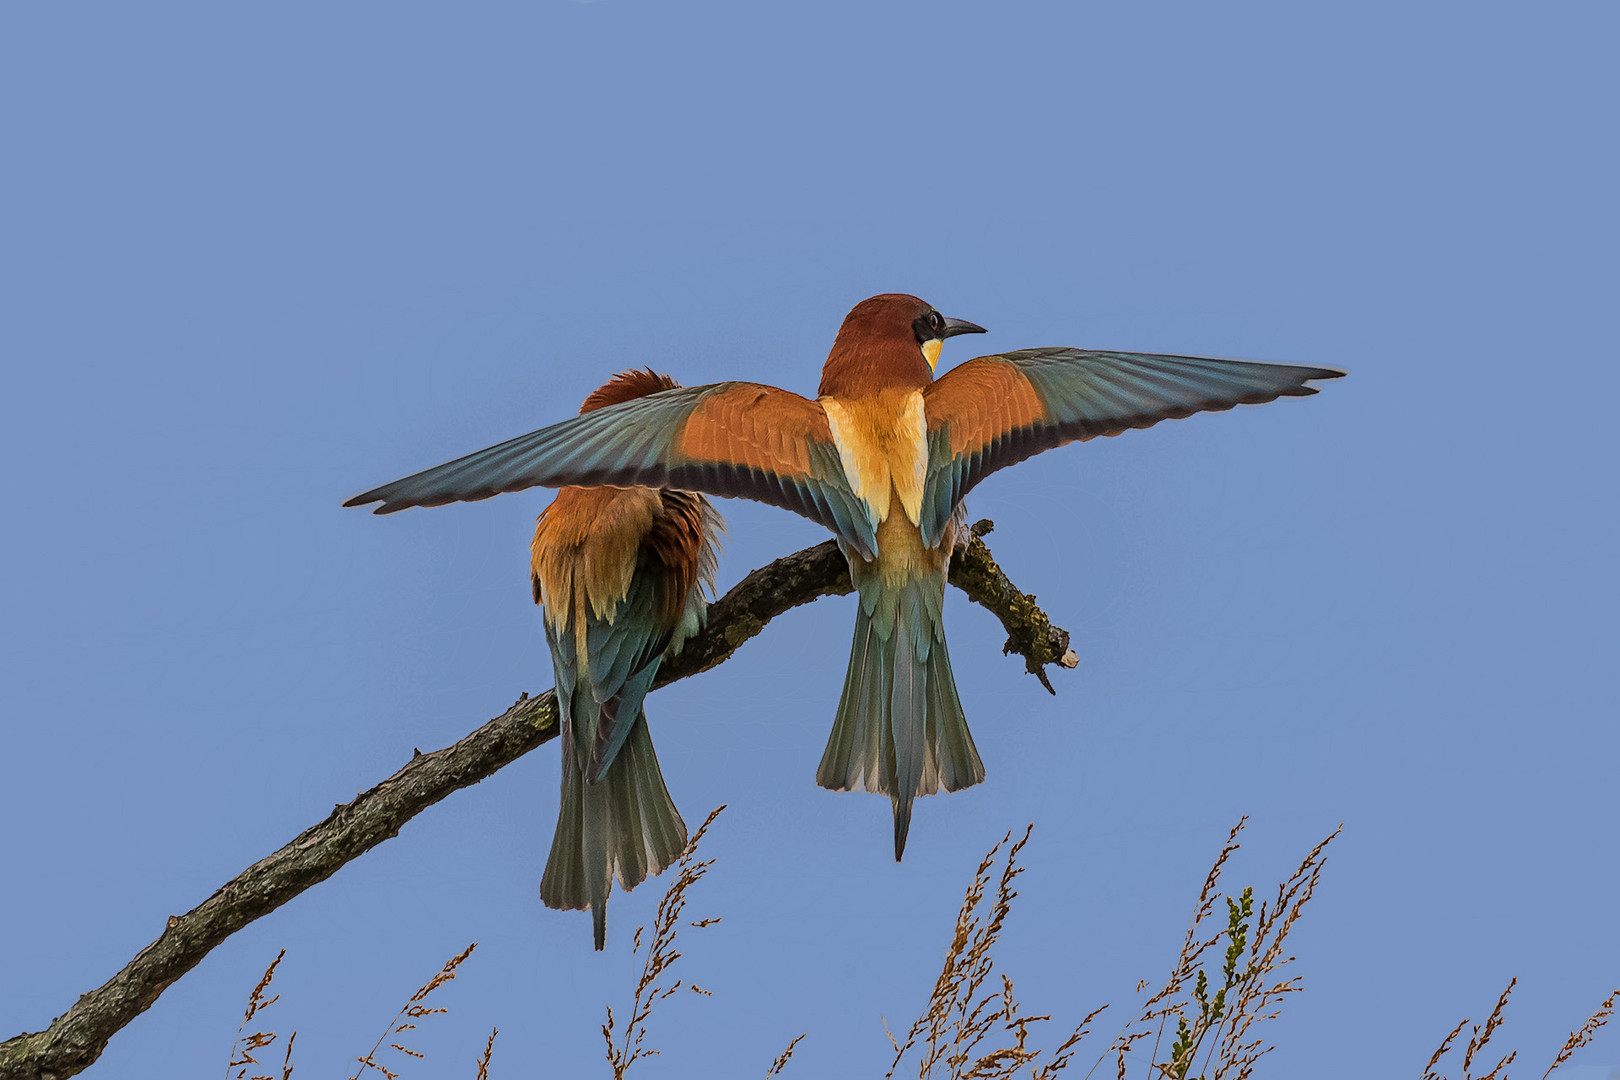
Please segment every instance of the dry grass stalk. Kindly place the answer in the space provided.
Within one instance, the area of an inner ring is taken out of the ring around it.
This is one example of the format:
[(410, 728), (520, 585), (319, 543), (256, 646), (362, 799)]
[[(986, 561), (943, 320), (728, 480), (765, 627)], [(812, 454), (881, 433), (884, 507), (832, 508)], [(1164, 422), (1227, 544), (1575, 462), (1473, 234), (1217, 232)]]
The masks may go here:
[(476, 1080), (489, 1080), (489, 1070), (492, 1054), (493, 1044), (498, 1033), (498, 1027), (493, 1027), (482, 1054), (477, 1062), (477, 1069)]
[(1553, 1062), (1544, 1074), (1542, 1080), (1569, 1061), (1574, 1052), (1583, 1047), (1592, 1040), (1598, 1030), (1605, 1026), (1613, 1016), (1617, 1001), (1620, 997), (1620, 989), (1609, 993), (1609, 995), (1579, 1029), (1572, 1032)]
[[(1517, 1056), (1516, 1050), (1510, 1052), (1498, 1061), (1489, 1073), (1475, 1078), (1473, 1071), (1474, 1059), (1491, 1041), (1503, 1021), (1506, 1006), (1518, 980), (1515, 976), (1503, 991), (1484, 1025), (1474, 1025), (1464, 1052), (1460, 1080), (1506, 1080), (1505, 1069)], [(1425, 1067), (1422, 1080), (1449, 1080), (1444, 1074), (1436, 1073), (1435, 1068), (1450, 1051), (1458, 1035), (1471, 1021), (1466, 1017), (1446, 1036)]]
[[(1464, 1051), (1459, 1080), (1506, 1080), (1506, 1068), (1517, 1058), (1517, 1050), (1510, 1051), (1500, 1059), (1490, 1072), (1477, 1077), (1473, 1072), (1474, 1059), (1490, 1042), (1503, 1022), (1506, 1006), (1517, 981), (1515, 976), (1502, 993), (1485, 1023), (1473, 1026), (1470, 1039)], [(1569, 1061), (1576, 1051), (1591, 1042), (1597, 1032), (1607, 1024), (1613, 1015), (1620, 991), (1616, 990), (1609, 995), (1580, 1027), (1571, 1032), (1552, 1063), (1543, 1075), (1543, 1080)], [(1466, 1017), (1446, 1036), (1425, 1067), (1421, 1080), (1449, 1080), (1444, 1074), (1436, 1072), (1436, 1066), (1451, 1052), (1458, 1035), (1472, 1022)]]
[[(1001, 933), (1016, 892), (1012, 885), (1023, 871), (1016, 861), (1034, 829), (1032, 825), (1008, 849), (987, 917), (981, 910), (999, 852), (1011, 839), (1010, 831), (982, 859), (964, 896), (944, 963), (924, 1011), (909, 1029), (904, 1045), (890, 1033), (895, 1055), (885, 1080), (892, 1078), (912, 1049), (919, 1049), (918, 1078), (930, 1078), (941, 1065), (950, 1080), (989, 1080), (1015, 1077), (1022, 1071), (1041, 1080), (1046, 1080), (1067, 1067), (1076, 1046), (1101, 1008), (1087, 1016), (1039, 1069), (1035, 1061), (1044, 1051), (1029, 1047), (1029, 1025), (1050, 1020), (1048, 1015), (1025, 1015), (1014, 995), (1013, 982), (995, 970), (992, 950)], [(979, 1048), (992, 1031), (1011, 1032), (1011, 1042), (980, 1053)], [(999, 977), (999, 986), (992, 984), (992, 975)]]
[[(1127, 1022), (1087, 1074), (1088, 1079), (1111, 1053), (1116, 1056), (1118, 1080), (1125, 1080), (1127, 1073), (1126, 1058), (1138, 1044), (1152, 1034), (1155, 1038), (1152, 1058), (1157, 1059), (1165, 1021), (1175, 1012), (1164, 1004), (1181, 993), (1187, 982), (1195, 976), (1204, 953), (1221, 939), (1221, 933), (1205, 939), (1203, 925), (1213, 912), (1222, 873), (1228, 860), (1241, 847), (1238, 838), (1249, 819), (1245, 814), (1231, 830), (1224, 846), (1207, 874), (1201, 889), (1172, 973), (1164, 985), (1144, 1002), (1136, 1016)], [(1149, 981), (1143, 979), (1136, 987), (1138, 994), (1148, 987)]]
[[(248, 1069), (259, 1064), (253, 1052), (270, 1047), (278, 1037), (275, 1032), (256, 1031), (244, 1037), (243, 1033), (258, 1013), (279, 1001), (279, 994), (266, 998), (265, 993), (272, 982), (277, 968), (284, 957), (286, 949), (282, 949), (267, 967), (258, 983), (252, 990), (228, 1060), (227, 1080), (275, 1080), (269, 1074), (257, 1074), (249, 1078)], [(292, 1071), (291, 1050), (296, 1031), (287, 1040), (282, 1080), (288, 1080)]]
[[(1489, 1043), (1496, 1030), (1502, 1022), (1505, 1007), (1517, 981), (1515, 975), (1504, 990), (1483, 1028), (1475, 1027), (1465, 1054), (1464, 1063), (1464, 1077), (1471, 1080), (1473, 1060), (1476, 1053)], [(1505, 1067), (1513, 1061), (1518, 1051), (1510, 1051), (1482, 1080), (1495, 1080)]]
[[(1297, 977), (1281, 977), (1278, 973), (1296, 958), (1283, 954), (1286, 941), (1319, 883), (1325, 849), (1340, 834), (1338, 828), (1309, 852), (1285, 882), (1280, 884), (1274, 901), (1263, 902), (1255, 915), (1252, 887), (1225, 898), (1228, 916), (1223, 928), (1213, 932), (1208, 927), (1220, 895), (1219, 885), (1226, 863), (1241, 846), (1238, 839), (1248, 821), (1245, 815), (1233, 828), (1205, 880), (1175, 964), (1165, 984), (1145, 1001), (1086, 1075), (1090, 1076), (1111, 1054), (1115, 1059), (1117, 1080), (1125, 1080), (1128, 1070), (1127, 1056), (1151, 1035), (1154, 1039), (1150, 1060), (1157, 1075), (1174, 1080), (1186, 1080), (1202, 1053), (1200, 1078), (1248, 1080), (1258, 1060), (1273, 1048), (1254, 1031), (1254, 1024), (1277, 1017), (1285, 996), (1303, 989)], [(1206, 954), (1224, 940), (1226, 944), (1214, 993)], [(1165, 1030), (1174, 1029), (1168, 1060), (1159, 1059)]]
[(1425, 1067), (1421, 1080), (1444, 1080), (1432, 1070), (1447, 1053), (1455, 1039), (1469, 1022), (1469, 1018), (1463, 1018), (1443, 1040)]
[[(1252, 1029), (1254, 1024), (1278, 1017), (1284, 997), (1303, 989), (1298, 976), (1283, 978), (1274, 975), (1296, 959), (1284, 953), (1286, 941), (1319, 884), (1326, 847), (1342, 833), (1342, 824), (1310, 851), (1286, 882), (1279, 885), (1275, 899), (1270, 905), (1263, 903), (1254, 927), (1246, 966), (1234, 981), (1226, 975), (1237, 994), (1230, 999), (1226, 1019), (1217, 1022), (1216, 1038), (1205, 1061), (1206, 1072), (1214, 1065), (1213, 1080), (1248, 1079), (1257, 1060), (1272, 1048)], [(1242, 951), (1233, 924), (1229, 923), (1229, 950)], [(1248, 918), (1250, 889), (1243, 893), (1243, 918)], [(1234, 954), (1229, 954), (1223, 974), (1234, 968)]]
[[(687, 902), (687, 892), (706, 875), (714, 860), (697, 860), (696, 854), (699, 843), (719, 814), (726, 808), (722, 805), (714, 810), (692, 836), (676, 864), (674, 880), (660, 901), (655, 916), (653, 933), (642, 972), (635, 991), (629, 1020), (623, 1030), (621, 1043), (615, 1041), (616, 1022), (611, 1006), (607, 1010), (607, 1018), (601, 1030), (606, 1044), (606, 1055), (616, 1080), (621, 1080), (631, 1065), (638, 1059), (657, 1055), (660, 1051), (645, 1047), (646, 1022), (654, 1006), (683, 989), (683, 980), (678, 980), (666, 986), (660, 982), (663, 975), (682, 954), (675, 948), (679, 923)], [(638, 927), (633, 938), (633, 954), (641, 950), (644, 927)], [(719, 922), (717, 917), (689, 922), (690, 926), (702, 929)], [(685, 989), (708, 997), (711, 992), (687, 983)]]
[(793, 1039), (781, 1055), (776, 1058), (766, 1075), (766, 1080), (781, 1075), (788, 1062), (792, 1057), (797, 1046), (808, 1034), (803, 1033)]
[[(456, 978), (456, 970), (478, 947), (475, 941), (459, 954), (449, 959), (433, 977), (413, 994), (390, 1022), (366, 1056), (356, 1059), (360, 1067), (349, 1080), (357, 1080), (368, 1068), (382, 1073), (386, 1080), (397, 1080), (399, 1074), (377, 1060), (384, 1041), (417, 1028), (417, 1021), (428, 1016), (448, 1012), (444, 1007), (430, 1007), (424, 1004), (425, 999), (441, 986)], [(409, 1057), (420, 1059), (425, 1055), (404, 1046), (401, 1042), (389, 1041), (390, 1048)]]

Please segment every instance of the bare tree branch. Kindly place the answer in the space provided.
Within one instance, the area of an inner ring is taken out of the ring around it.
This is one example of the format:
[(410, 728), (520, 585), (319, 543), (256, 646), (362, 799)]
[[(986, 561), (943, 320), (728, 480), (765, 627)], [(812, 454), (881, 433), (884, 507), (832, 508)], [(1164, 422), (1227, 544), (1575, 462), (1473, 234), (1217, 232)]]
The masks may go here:
[[(103, 986), (84, 995), (44, 1031), (20, 1035), (0, 1044), (0, 1080), (57, 1080), (75, 1075), (99, 1059), (109, 1040), (230, 935), (332, 875), (345, 864), (397, 833), (409, 819), (457, 790), (478, 782), (558, 734), (555, 698), (550, 689), (534, 698), (523, 695), (510, 709), (451, 746), (415, 756), (393, 776), (334, 809), (326, 819), (243, 871), (186, 915), (170, 917), (162, 934)], [(719, 665), (778, 614), (826, 595), (843, 595), (852, 591), (845, 561), (830, 540), (753, 571), (711, 607), (707, 630), (663, 664), (656, 686), (661, 686)], [(1018, 652), (1049, 691), (1045, 665), (1077, 666), (1067, 635), (1004, 575), (982, 540), (993, 524), (983, 520), (973, 527), (971, 543), (952, 558), (950, 581), (998, 617), (1010, 635), (1003, 652)]]

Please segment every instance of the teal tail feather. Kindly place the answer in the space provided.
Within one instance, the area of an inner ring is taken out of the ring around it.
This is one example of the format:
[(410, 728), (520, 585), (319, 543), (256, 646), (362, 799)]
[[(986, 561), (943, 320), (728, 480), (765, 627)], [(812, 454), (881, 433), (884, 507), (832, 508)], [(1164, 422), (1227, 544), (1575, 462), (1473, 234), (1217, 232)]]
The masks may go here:
[(890, 795), (893, 807), (895, 859), (901, 860), (907, 838), (914, 797), (956, 790), (981, 782), (985, 774), (957, 694), (944, 636), (942, 614), (944, 579), (921, 576), (896, 584), (874, 575), (859, 582), (860, 601), (851, 656), (835, 722), (816, 777), (819, 785), (838, 791), (862, 790)]
[(605, 908), (613, 877), (627, 891), (671, 865), (685, 847), (688, 831), (669, 794), (656, 757), (645, 715), (641, 713), (599, 782), (587, 782), (566, 738), (563, 750), (561, 804), (552, 846), (540, 888), (542, 901), (549, 907), (568, 910), (590, 909), (592, 915), (594, 947), (599, 951), (605, 946)]

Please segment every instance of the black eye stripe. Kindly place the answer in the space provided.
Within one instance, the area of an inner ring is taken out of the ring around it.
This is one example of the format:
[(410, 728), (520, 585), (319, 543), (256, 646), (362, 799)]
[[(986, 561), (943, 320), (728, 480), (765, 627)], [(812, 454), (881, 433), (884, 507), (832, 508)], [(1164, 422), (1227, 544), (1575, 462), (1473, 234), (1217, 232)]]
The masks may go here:
[(919, 345), (929, 341), (943, 339), (947, 321), (943, 315), (936, 310), (931, 310), (913, 320), (912, 326), (916, 340)]

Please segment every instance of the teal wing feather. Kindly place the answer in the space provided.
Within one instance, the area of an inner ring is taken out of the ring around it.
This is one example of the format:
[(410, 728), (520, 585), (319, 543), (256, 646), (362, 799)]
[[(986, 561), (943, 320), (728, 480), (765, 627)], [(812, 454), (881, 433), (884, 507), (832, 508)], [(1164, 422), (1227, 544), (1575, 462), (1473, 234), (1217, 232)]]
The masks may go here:
[(650, 688), (672, 637), (672, 629), (659, 629), (659, 609), (663, 601), (656, 574), (637, 570), (627, 594), (610, 621), (590, 615), (586, 626), (587, 669), (596, 716), (587, 753), (579, 759), (583, 771), (591, 782), (598, 781), (619, 752)]
[(609, 619), (586, 613), (585, 657), (578, 656), (578, 639), (570, 626), (559, 631), (548, 614), (544, 622), (554, 667), (559, 708), (565, 728), (565, 751), (573, 754), (579, 769), (592, 784), (601, 778), (622, 748), (671, 642), (672, 630), (659, 627), (658, 610), (663, 601), (656, 574), (638, 572), (632, 579), (630, 590)]
[(1345, 373), (1334, 369), (1183, 356), (1041, 347), (973, 359), (953, 369), (923, 391), (929, 431), (929, 464), (925, 481), (922, 529), (930, 543), (938, 541), (955, 506), (980, 480), (997, 470), (1062, 444), (1148, 427), (1165, 420), (1318, 392), (1308, 382), (1339, 377)]

